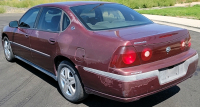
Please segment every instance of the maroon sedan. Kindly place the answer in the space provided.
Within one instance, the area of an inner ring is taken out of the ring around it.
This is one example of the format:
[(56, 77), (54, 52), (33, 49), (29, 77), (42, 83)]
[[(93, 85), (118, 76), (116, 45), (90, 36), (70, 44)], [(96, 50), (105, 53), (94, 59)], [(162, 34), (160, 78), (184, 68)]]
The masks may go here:
[(189, 32), (185, 29), (156, 24), (150, 20), (133, 10), (121, 4), (104, 2), (63, 2), (59, 3), (43, 4), (29, 9), (22, 17), (19, 21), (14, 21), (10, 22), (9, 26), (4, 27), (2, 34), (2, 41), (6, 58), (9, 61), (13, 61), (14, 58), (21, 60), (41, 71), (58, 81), (62, 93), (65, 98), (72, 102), (78, 102), (84, 99), (89, 94), (93, 94), (118, 101), (127, 102), (134, 101), (146, 96), (153, 94), (171, 87), (191, 77), (196, 69), (198, 61), (198, 55), (196, 51), (190, 48), (191, 46), (191, 40)]

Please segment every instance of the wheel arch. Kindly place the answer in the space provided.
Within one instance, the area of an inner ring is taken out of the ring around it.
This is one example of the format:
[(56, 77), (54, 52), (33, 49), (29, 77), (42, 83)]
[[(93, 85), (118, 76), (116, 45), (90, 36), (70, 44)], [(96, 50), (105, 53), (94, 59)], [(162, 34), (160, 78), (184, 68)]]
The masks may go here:
[(67, 61), (71, 63), (74, 67), (76, 66), (70, 59), (64, 56), (60, 55), (58, 57), (57, 55), (54, 59), (54, 63), (57, 71), (59, 64), (63, 61)]
[(84, 87), (84, 85), (81, 77), (77, 68), (76, 67), (75, 68), (76, 64), (72, 62), (74, 61), (72, 61), (68, 58), (64, 56), (61, 55), (57, 56), (54, 58), (54, 61), (56, 72), (57, 75), (58, 69), (59, 64), (63, 61), (67, 61), (71, 63), (77, 71), (78, 76), (83, 87)]
[(6, 33), (2, 33), (2, 39), (1, 37), (2, 41), (4, 37), (7, 37), (9, 39)]

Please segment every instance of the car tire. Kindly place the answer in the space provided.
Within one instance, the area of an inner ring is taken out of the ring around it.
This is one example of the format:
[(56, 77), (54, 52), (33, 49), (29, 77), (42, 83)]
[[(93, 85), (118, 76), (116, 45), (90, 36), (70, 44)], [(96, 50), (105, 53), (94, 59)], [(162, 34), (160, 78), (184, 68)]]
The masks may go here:
[(3, 40), (3, 44), (4, 54), (6, 58), (7, 61), (12, 62), (13, 61), (15, 57), (12, 50), (9, 39), (6, 37), (4, 37)]
[(76, 69), (70, 62), (66, 61), (63, 61), (59, 64), (58, 69), (58, 81), (59, 87), (64, 97), (69, 101), (75, 103), (77, 103), (83, 100), (87, 97), (87, 94), (85, 92), (81, 83), (81, 81), (79, 77), (78, 73)]

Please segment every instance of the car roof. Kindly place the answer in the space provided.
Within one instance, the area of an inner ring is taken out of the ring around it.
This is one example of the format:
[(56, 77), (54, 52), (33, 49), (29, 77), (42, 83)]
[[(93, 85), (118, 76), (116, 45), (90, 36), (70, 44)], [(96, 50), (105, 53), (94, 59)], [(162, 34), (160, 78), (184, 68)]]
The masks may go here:
[(62, 6), (66, 6), (70, 7), (82, 5), (95, 4), (107, 3), (111, 3), (112, 2), (108, 2), (96, 1), (70, 1), (66, 2), (58, 2), (52, 3), (42, 4), (35, 7), (42, 6), (59, 6), (57, 7)]

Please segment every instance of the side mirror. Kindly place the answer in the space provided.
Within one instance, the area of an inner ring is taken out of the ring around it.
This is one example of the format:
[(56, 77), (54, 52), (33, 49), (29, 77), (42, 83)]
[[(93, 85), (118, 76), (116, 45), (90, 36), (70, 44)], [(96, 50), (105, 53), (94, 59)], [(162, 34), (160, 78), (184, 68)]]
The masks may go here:
[(9, 24), (10, 27), (17, 28), (18, 26), (18, 21), (11, 21)]

